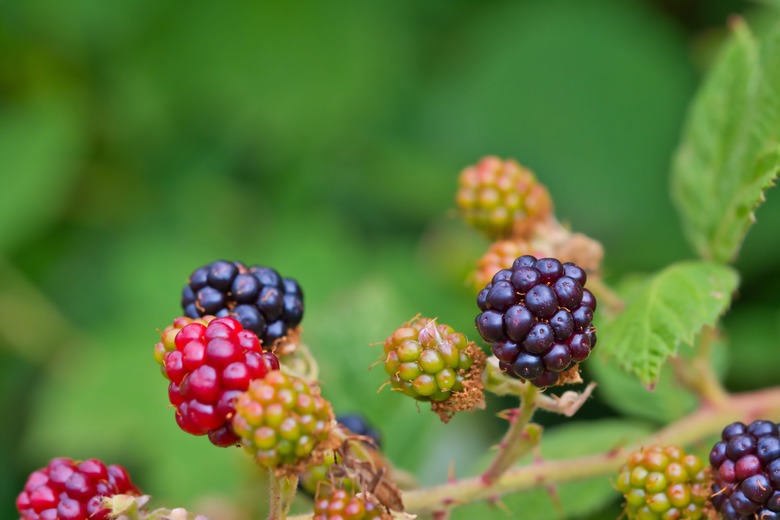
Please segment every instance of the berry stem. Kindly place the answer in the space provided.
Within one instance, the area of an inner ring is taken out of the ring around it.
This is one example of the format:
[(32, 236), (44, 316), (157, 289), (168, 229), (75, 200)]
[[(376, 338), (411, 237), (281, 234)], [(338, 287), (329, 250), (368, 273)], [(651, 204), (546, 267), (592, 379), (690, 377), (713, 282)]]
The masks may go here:
[(617, 447), (602, 453), (561, 460), (535, 462), (528, 465), (509, 469), (487, 486), (484, 475), (403, 493), (403, 499), (408, 511), (419, 514), (435, 512), (443, 507), (461, 505), (481, 500), (494, 499), (501, 495), (615, 473), (624, 462), (625, 456), (643, 446), (659, 444), (691, 445), (718, 434), (726, 423), (737, 421), (750, 422), (758, 417), (774, 421), (780, 421), (780, 386), (759, 391), (728, 395), (718, 408), (706, 402), (695, 412), (669, 425), (658, 433), (630, 446)]
[(537, 445), (540, 439), (542, 430), (541, 426), (534, 424), (529, 424), (537, 407), (536, 400), (538, 389), (532, 385), (527, 384), (521, 396), (521, 403), (519, 409), (510, 411), (510, 426), (500, 444), (499, 450), (487, 471), (480, 477), (484, 486), (489, 487), (509, 468), (521, 457)]
[(298, 479), (297, 475), (292, 477), (286, 476), (277, 476), (271, 468), (269, 471), (270, 495), (270, 507), (268, 520), (286, 520), (288, 512), (294, 498), (297, 488)]

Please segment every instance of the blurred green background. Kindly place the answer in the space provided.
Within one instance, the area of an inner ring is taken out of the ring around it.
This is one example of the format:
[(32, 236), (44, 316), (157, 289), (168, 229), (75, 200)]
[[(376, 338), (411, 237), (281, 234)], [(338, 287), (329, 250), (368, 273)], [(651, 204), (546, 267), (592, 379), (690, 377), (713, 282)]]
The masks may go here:
[[(192, 269), (219, 258), (270, 266), (301, 281), (306, 297), (304, 338), (320, 361), (324, 393), (341, 413), (361, 411), (383, 430), (388, 456), (428, 484), (444, 481), (451, 461), (459, 477), (472, 474), (481, 454), (500, 438), (502, 423), (493, 416), (513, 402), (493, 399), (488, 411), (457, 418), (449, 425), (389, 391), (375, 394), (383, 379), (382, 370), (366, 371), (382, 349), (370, 346), (417, 313), (434, 316), (475, 338), (473, 296), (463, 280), (488, 243), (455, 218), (453, 199), (458, 171), (488, 154), (513, 157), (532, 168), (553, 193), (559, 218), (604, 243), (607, 276), (654, 270), (691, 255), (668, 197), (668, 168), (689, 100), (726, 29), (728, 16), (740, 12), (759, 25), (775, 18), (769, 7), (733, 0), (363, 1), (274, 3), (171, 3), (148, 0), (0, 2), (0, 390), (0, 518), (14, 518), (13, 502), (28, 473), (55, 456), (96, 457), (125, 465), (156, 504), (215, 511), (214, 520), (233, 518), (225, 503), (258, 515), (264, 500), (256, 470), (240, 450), (223, 450), (179, 432), (151, 351), (158, 333), (177, 316), (180, 291)], [(780, 375), (758, 357), (778, 354), (780, 266), (780, 194), (770, 191), (738, 264), (744, 282), (725, 327), (733, 339), (727, 384), (741, 390), (780, 382)], [(540, 415), (570, 453), (584, 453), (625, 440), (614, 431), (644, 432), (662, 420), (639, 413), (640, 422), (610, 424), (619, 413), (598, 395), (563, 429), (558, 419)], [(619, 500), (602, 482), (598, 499), (564, 502), (562, 509), (579, 518), (616, 518)], [(523, 517), (546, 519), (560, 514), (552, 499), (536, 496)]]

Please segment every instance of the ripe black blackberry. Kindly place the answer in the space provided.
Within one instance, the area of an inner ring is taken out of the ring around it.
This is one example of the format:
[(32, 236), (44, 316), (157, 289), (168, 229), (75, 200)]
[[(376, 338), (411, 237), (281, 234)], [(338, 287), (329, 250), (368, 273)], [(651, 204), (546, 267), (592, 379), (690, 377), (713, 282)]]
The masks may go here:
[(713, 505), (725, 520), (780, 520), (780, 430), (777, 424), (763, 420), (756, 420), (747, 426), (740, 422), (731, 423), (722, 431), (722, 440), (715, 444), (709, 454), (714, 478), (712, 501)]
[(182, 292), (181, 303), (186, 317), (197, 318), (209, 315), (220, 317), (230, 316), (238, 320), (244, 328), (255, 332), (262, 342), (264, 349), (270, 349), (278, 339), (289, 335), (302, 320), (304, 308), (302, 291), (296, 280), (289, 278), (282, 278), (277, 271), (269, 267), (254, 266), (247, 268), (243, 263), (219, 260), (194, 270)]
[(595, 328), (591, 324), (596, 306), (595, 296), (584, 286), (587, 277), (585, 271), (573, 263), (563, 263), (553, 258), (538, 259), (528, 254), (516, 259), (511, 268), (498, 271), (477, 297), (477, 304), (481, 312), (475, 320), (478, 331), (484, 340), (492, 345), (493, 354), (498, 358), (501, 369), (511, 376), (529, 381), (536, 386), (545, 387), (558, 383), (562, 373), (569, 371), (588, 357), (596, 342)]

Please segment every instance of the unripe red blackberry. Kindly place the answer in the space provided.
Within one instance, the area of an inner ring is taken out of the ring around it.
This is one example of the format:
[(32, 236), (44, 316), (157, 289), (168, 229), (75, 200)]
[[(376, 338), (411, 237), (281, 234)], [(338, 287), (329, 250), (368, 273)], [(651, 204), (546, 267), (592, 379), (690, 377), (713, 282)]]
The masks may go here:
[(705, 517), (705, 508), (709, 493), (710, 480), (704, 463), (699, 457), (685, 453), (680, 448), (673, 446), (652, 446), (638, 451), (629, 456), (628, 463), (621, 467), (615, 486), (625, 496), (625, 510), (628, 520), (697, 520)]
[[(248, 388), (251, 380), (263, 378), (268, 372), (279, 369), (279, 361), (273, 353), (263, 351), (255, 333), (244, 329), (236, 319), (227, 317), (204, 320), (192, 320), (186, 324), (187, 317), (174, 320), (173, 330), (164, 330), (162, 340), (155, 348), (155, 357), (162, 350), (164, 375), (170, 380), (168, 391), (169, 400), (176, 407), (175, 418), (181, 429), (194, 435), (208, 435), (211, 442), (218, 446), (228, 446), (237, 444), (239, 439), (232, 430), (231, 419), (234, 414), (233, 401)], [(173, 337), (173, 345), (169, 342), (177, 326), (182, 326)]]
[(187, 285), (183, 288), (181, 304), (186, 317), (195, 318), (211, 315), (218, 317), (230, 316), (238, 320), (244, 328), (253, 331), (260, 339), (265, 350), (271, 350), (277, 340), (283, 337), (291, 335), (302, 319), (304, 308), (302, 291), (296, 280), (282, 277), (277, 271), (269, 267), (253, 266), (248, 268), (242, 263), (219, 260), (195, 270), (190, 276)]
[(128, 474), (124, 468), (118, 465), (106, 465), (99, 460), (93, 459), (78, 461), (66, 458), (54, 458), (47, 466), (32, 473), (28, 478), (23, 491), (17, 496), (16, 505), (22, 520), (101, 520), (108, 519), (110, 510), (102, 507), (101, 498), (108, 498), (118, 494), (140, 495), (140, 491), (132, 483)]
[(357, 495), (348, 492), (344, 489), (329, 490), (325, 486), (321, 486), (321, 491), (315, 499), (313, 520), (382, 520), (392, 518), (392, 516), (385, 512), (381, 506), (373, 500), (361, 494)]
[[(437, 324), (435, 320), (428, 318), (417, 318), (394, 331), (384, 342), (385, 359), (384, 364), (385, 371), (389, 375), (392, 388), (420, 401), (445, 402), (467, 390), (466, 383), (478, 381), (484, 356), (477, 346), (472, 342), (468, 342), (465, 336), (447, 325)], [(471, 370), (474, 365), (479, 371)]]
[(553, 258), (538, 259), (528, 254), (516, 259), (511, 268), (498, 271), (477, 297), (477, 305), (482, 312), (475, 318), (476, 326), (482, 338), (490, 344), (502, 370), (510, 376), (526, 380), (539, 387), (551, 386), (559, 382), (562, 374), (576, 369), (577, 365), (588, 357), (596, 342), (595, 328), (591, 324), (596, 306), (595, 296), (585, 287), (586, 272), (573, 263), (563, 263)]
[(265, 378), (252, 381), (247, 391), (239, 396), (235, 403), (236, 414), (233, 418), (233, 429), (241, 438), (242, 445), (254, 456), (256, 462), (263, 467), (280, 469), (291, 474), (298, 474), (305, 463), (329, 441), (333, 418), (332, 406), (320, 394), (319, 387), (300, 378), (277, 371), (272, 371)]
[(552, 203), (547, 189), (537, 181), (533, 173), (513, 160), (503, 160), (494, 156), (488, 156), (480, 160), (476, 165), (468, 167), (461, 172), (459, 179), (459, 189), (456, 196), (456, 201), (466, 222), (493, 238), (507, 237), (511, 235), (514, 227), (519, 223), (543, 219), (552, 213)]
[(777, 424), (763, 420), (757, 420), (748, 425), (737, 421), (725, 427), (722, 433), (722, 439), (713, 446), (709, 457), (713, 472), (712, 503), (723, 519), (730, 520), (773, 520), (780, 519), (780, 430)]
[(175, 338), (179, 331), (187, 325), (193, 322), (199, 323), (205, 326), (215, 317), (207, 316), (202, 318), (194, 319), (187, 317), (178, 317), (174, 319), (173, 324), (166, 327), (161, 333), (161, 340), (154, 346), (154, 358), (160, 366), (162, 375), (167, 378), (164, 359), (166, 353), (176, 350)]

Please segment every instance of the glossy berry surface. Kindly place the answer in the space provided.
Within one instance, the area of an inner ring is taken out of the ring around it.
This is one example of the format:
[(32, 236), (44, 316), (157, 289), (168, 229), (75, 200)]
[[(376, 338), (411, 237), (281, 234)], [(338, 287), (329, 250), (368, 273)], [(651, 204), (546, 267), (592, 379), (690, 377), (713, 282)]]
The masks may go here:
[(510, 376), (526, 380), (539, 387), (557, 384), (560, 374), (570, 370), (589, 356), (596, 342), (596, 334), (592, 321), (596, 305), (595, 297), (584, 285), (587, 279), (585, 271), (573, 263), (563, 263), (553, 258), (537, 258), (530, 255), (523, 255), (515, 260), (510, 268), (499, 271), (477, 296), (477, 304), (481, 312), (475, 319), (476, 326), (483, 340), (492, 345), (493, 354), (498, 358), (500, 368)]
[(473, 285), (477, 293), (495, 278), (497, 273), (502, 270), (509, 270), (513, 264), (514, 260), (520, 256), (527, 254), (539, 255), (543, 256), (552, 254), (552, 248), (548, 246), (544, 247), (540, 244), (534, 244), (518, 238), (500, 240), (492, 243), (487, 252), (478, 260), (473, 276)]
[(249, 387), (250, 381), (264, 377), (268, 373), (279, 368), (279, 361), (273, 353), (263, 351), (255, 333), (244, 329), (237, 320), (228, 317), (203, 320), (191, 320), (187, 318), (177, 318), (171, 328), (166, 328), (162, 335), (162, 341), (155, 346), (155, 358), (162, 351), (164, 376), (169, 379), (168, 396), (175, 409), (175, 419), (181, 429), (194, 435), (208, 435), (211, 442), (218, 446), (228, 446), (237, 444), (239, 439), (232, 429), (231, 419), (234, 414), (233, 401)]
[(729, 520), (776, 519), (780, 518), (780, 430), (777, 424), (770, 421), (757, 420), (748, 425), (737, 421), (725, 427), (721, 436), (721, 440), (714, 445), (710, 453), (710, 461), (714, 478), (712, 503), (722, 518)]
[(456, 197), (457, 204), (466, 222), (493, 238), (506, 237), (512, 234), (513, 228), (519, 223), (547, 217), (552, 212), (552, 203), (546, 188), (538, 182), (533, 173), (513, 160), (505, 160), (492, 156), (482, 158), (476, 165), (468, 167), (461, 172), (459, 179), (459, 187)]
[(624, 496), (625, 515), (628, 520), (696, 520), (705, 518), (705, 509), (710, 489), (710, 482), (704, 463), (699, 457), (684, 453), (681, 449), (674, 446), (652, 446), (633, 453), (629, 458), (627, 464), (621, 467), (615, 485)]
[(381, 506), (373, 501), (351, 493), (343, 489), (328, 490), (323, 485), (323, 491), (315, 497), (313, 520), (378, 520), (389, 518)]
[(28, 478), (23, 491), (17, 496), (16, 505), (22, 520), (79, 520), (108, 519), (110, 510), (101, 506), (101, 499), (119, 494), (140, 495), (140, 491), (133, 485), (127, 472), (123, 467), (116, 465), (107, 465), (96, 459), (78, 461), (66, 458), (55, 458), (47, 466), (32, 473)]
[(247, 391), (241, 394), (235, 402), (236, 413), (233, 419), (233, 429), (241, 438), (242, 445), (252, 454), (259, 465), (269, 468), (296, 465), (305, 462), (320, 445), (328, 440), (332, 425), (333, 415), (331, 406), (320, 394), (319, 388), (295, 376), (287, 375), (280, 371), (272, 371), (265, 378), (252, 381)]
[(218, 260), (194, 270), (190, 276), (187, 285), (183, 288), (181, 303), (185, 316), (195, 318), (211, 315), (218, 317), (231, 316), (240, 322), (244, 328), (253, 331), (260, 339), (265, 349), (270, 350), (278, 340), (290, 334), (301, 322), (304, 310), (303, 294), (298, 282), (291, 278), (284, 278), (275, 270), (269, 267), (255, 266), (247, 268), (243, 263)]
[(464, 335), (456, 332), (450, 326), (437, 324), (435, 320), (427, 318), (418, 318), (394, 331), (384, 342), (385, 359), (384, 364), (385, 371), (390, 377), (390, 382), (393, 388), (417, 400), (440, 402), (448, 400), (454, 393), (461, 392), (464, 388), (463, 384), (474, 361), (470, 345)]

